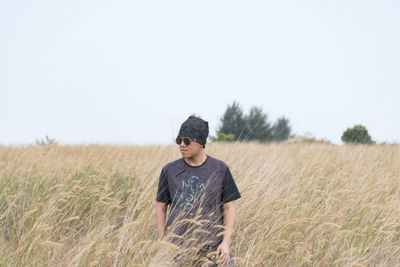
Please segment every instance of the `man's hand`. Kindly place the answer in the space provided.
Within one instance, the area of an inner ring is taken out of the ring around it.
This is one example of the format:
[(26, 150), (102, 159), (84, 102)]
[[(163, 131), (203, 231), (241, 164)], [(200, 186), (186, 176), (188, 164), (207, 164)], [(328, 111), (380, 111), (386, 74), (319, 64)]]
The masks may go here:
[(230, 259), (229, 252), (229, 246), (228, 244), (223, 242), (223, 243), (220, 244), (217, 249), (217, 262), (218, 266), (221, 266), (228, 263)]

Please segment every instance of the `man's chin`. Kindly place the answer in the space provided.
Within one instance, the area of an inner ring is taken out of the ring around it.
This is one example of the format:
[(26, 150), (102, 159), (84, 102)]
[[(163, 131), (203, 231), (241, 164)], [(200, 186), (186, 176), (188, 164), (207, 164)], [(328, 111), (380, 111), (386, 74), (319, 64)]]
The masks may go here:
[(191, 158), (187, 153), (183, 152), (181, 152), (182, 158), (187, 159)]

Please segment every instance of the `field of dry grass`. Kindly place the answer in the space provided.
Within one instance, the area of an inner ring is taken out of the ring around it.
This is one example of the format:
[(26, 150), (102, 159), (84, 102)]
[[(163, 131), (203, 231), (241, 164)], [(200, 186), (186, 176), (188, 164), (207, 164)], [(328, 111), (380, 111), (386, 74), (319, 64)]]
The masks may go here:
[[(396, 146), (338, 146), (318, 144), (263, 144), (207, 144), (207, 153), (228, 163), (243, 197), (236, 202), (237, 218), (230, 253), (236, 257), (239, 266), (398, 266), (400, 261), (400, 148)], [(5, 266), (147, 266), (160, 243), (155, 241), (154, 204), (158, 178), (163, 165), (180, 157), (177, 146), (115, 146), (99, 145), (77, 146), (32, 146), (15, 147), (0, 146), (0, 265)]]

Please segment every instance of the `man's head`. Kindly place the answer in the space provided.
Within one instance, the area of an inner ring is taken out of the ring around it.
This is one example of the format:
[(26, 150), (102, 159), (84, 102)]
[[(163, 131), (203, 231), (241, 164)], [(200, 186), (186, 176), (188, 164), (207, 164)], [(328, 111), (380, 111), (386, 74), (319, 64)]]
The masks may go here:
[(190, 116), (181, 126), (177, 139), (177, 142), (180, 146), (181, 152), (183, 157), (191, 157), (196, 154), (200, 151), (205, 148), (205, 146), (209, 131), (208, 123), (202, 119), (194, 116)]

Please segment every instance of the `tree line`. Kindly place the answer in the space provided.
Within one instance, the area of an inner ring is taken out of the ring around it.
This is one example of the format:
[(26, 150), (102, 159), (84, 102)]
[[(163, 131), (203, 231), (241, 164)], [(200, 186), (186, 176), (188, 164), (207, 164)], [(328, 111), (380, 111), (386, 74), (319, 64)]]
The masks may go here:
[[(210, 139), (214, 142), (223, 142), (238, 141), (242, 142), (247, 141), (270, 142), (281, 142), (293, 137), (292, 130), (289, 119), (288, 119), (283, 116), (279, 118), (274, 122), (270, 122), (267, 114), (263, 112), (262, 108), (258, 106), (252, 106), (248, 114), (245, 114), (239, 103), (235, 100), (232, 104), (228, 106), (220, 120), (220, 124), (217, 130), (216, 136), (211, 136)], [(375, 144), (364, 125), (356, 125), (352, 128), (349, 128), (344, 131), (341, 139), (344, 143), (363, 144)]]
[(228, 106), (221, 118), (220, 124), (217, 132), (217, 136), (211, 138), (212, 141), (248, 141), (271, 142), (279, 142), (287, 140), (291, 135), (291, 131), (292, 131), (290, 123), (288, 119), (284, 117), (280, 117), (273, 123), (270, 122), (267, 114), (263, 112), (262, 108), (257, 106), (252, 106), (248, 114), (244, 113), (240, 105), (236, 100), (232, 104)]

